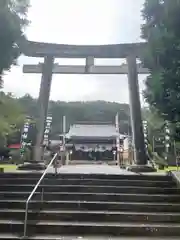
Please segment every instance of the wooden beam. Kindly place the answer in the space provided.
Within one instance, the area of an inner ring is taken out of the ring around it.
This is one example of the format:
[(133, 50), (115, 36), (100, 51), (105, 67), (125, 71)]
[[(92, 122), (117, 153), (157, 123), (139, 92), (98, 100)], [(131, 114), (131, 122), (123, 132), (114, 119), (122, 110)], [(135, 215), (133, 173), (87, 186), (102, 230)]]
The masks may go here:
[[(62, 65), (54, 64), (53, 70), (53, 74), (128, 74), (128, 68), (126, 64), (122, 64), (121, 66), (95, 66), (95, 65), (88, 68), (86, 66), (78, 65)], [(31, 73), (38, 74), (42, 73), (42, 64), (37, 64), (39, 65), (24, 65), (23, 68), (23, 72), (26, 73)], [(147, 74), (149, 73), (148, 69), (144, 68), (139, 64), (138, 66), (137, 64), (137, 70), (138, 74)]]
[(57, 44), (40, 42), (26, 41), (20, 46), (20, 48), (22, 53), (27, 56), (32, 57), (39, 57), (50, 56), (62, 58), (85, 58), (89, 56), (96, 58), (124, 58), (131, 53), (135, 53), (136, 57), (140, 57), (141, 52), (144, 47), (146, 43), (141, 42), (137, 43), (118, 44), (102, 45), (77, 45)]

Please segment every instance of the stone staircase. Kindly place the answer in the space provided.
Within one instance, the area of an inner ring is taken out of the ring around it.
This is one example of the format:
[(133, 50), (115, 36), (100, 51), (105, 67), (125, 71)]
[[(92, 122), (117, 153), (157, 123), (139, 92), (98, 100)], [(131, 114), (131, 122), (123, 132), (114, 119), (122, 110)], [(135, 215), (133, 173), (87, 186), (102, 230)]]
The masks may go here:
[[(47, 239), (52, 240), (65, 239), (61, 236), (72, 236), (66, 239), (78, 239), (76, 237), (90, 236), (94, 239), (108, 239), (109, 236), (115, 237), (120, 236), (116, 239), (124, 239), (124, 237), (137, 237), (138, 240), (140, 236), (157, 237), (170, 237), (170, 239), (175, 236), (180, 238), (180, 192), (175, 183), (170, 176), (148, 175), (114, 175), (92, 174), (59, 174), (57, 178), (52, 174), (48, 174), (34, 196), (29, 205), (28, 222), (28, 239), (44, 240)], [(33, 188), (41, 176), (39, 173), (0, 173), (0, 239), (20, 239), (23, 235), (23, 228), (25, 213), (25, 204), (28, 197)], [(44, 189), (44, 200), (42, 204), (41, 200), (42, 186)]]

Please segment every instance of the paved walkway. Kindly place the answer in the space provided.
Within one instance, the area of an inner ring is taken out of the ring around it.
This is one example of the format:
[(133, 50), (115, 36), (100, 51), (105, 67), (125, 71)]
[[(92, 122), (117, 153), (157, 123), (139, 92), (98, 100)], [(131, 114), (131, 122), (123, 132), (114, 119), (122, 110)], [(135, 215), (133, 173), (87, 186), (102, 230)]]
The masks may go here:
[[(58, 168), (58, 173), (63, 173), (88, 174), (104, 174), (125, 175), (129, 175), (142, 174), (140, 173), (135, 173), (122, 169), (117, 166), (112, 166), (105, 164), (101, 164), (94, 165), (96, 164), (83, 165), (83, 164), (81, 165), (77, 164), (79, 165), (70, 165), (62, 166)], [(166, 175), (166, 173), (164, 172), (155, 172), (151, 173), (143, 173), (143, 175)], [(48, 171), (50, 173), (54, 173), (54, 167), (50, 167)], [(28, 171), (18, 171), (18, 170), (15, 172), (30, 172)], [(38, 172), (36, 171), (30, 171), (33, 172)], [(38, 171), (41, 172), (45, 172), (43, 171)], [(7, 171), (10, 172), (12, 171)]]
[(87, 174), (91, 173), (98, 174), (124, 174), (126, 173), (130, 174), (134, 174), (123, 169), (121, 169), (117, 166), (102, 165), (98, 165), (90, 164), (88, 165), (71, 165), (63, 166), (60, 168), (58, 170), (59, 173), (82, 173)]
[[(132, 175), (137, 174), (139, 173), (135, 173), (125, 170), (126, 169), (122, 169), (117, 166), (110, 166), (105, 164), (103, 165), (98, 165), (91, 164), (87, 165), (72, 165), (62, 166), (58, 169), (58, 173), (75, 173), (91, 174), (89, 173), (96, 174), (105, 174), (124, 175), (128, 175), (132, 174)], [(143, 174), (150, 175), (155, 175), (153, 174), (160, 175), (164, 175), (167, 173), (158, 173), (154, 172), (156, 173), (145, 173)], [(52, 166), (49, 170), (49, 172), (54, 172), (54, 168)]]

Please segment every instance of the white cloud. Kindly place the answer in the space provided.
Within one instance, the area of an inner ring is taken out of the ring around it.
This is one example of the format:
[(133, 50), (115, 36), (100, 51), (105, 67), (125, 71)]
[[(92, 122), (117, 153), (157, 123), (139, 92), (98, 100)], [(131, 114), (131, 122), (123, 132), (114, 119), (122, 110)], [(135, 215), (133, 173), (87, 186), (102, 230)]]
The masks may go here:
[[(31, 0), (31, 7), (29, 11), (29, 17), (31, 24), (27, 30), (28, 39), (36, 41), (40, 41), (71, 44), (104, 44), (128, 42), (135, 42), (140, 40), (140, 25), (141, 23), (140, 10), (144, 1), (142, 0), (85, 0)], [(76, 75), (57, 75), (53, 77), (51, 93), (51, 99), (71, 101), (76, 100), (93, 100), (97, 99), (122, 102), (128, 102), (128, 85), (126, 76), (114, 76)], [(19, 67), (13, 67), (9, 73), (5, 77), (5, 91), (10, 91), (19, 96), (28, 93), (36, 97), (38, 96), (40, 80), (42, 76), (33, 74), (22, 74), (22, 63), (38, 63), (41, 59), (22, 57), (19, 60)], [(83, 60), (76, 60), (78, 63)], [(142, 89), (143, 84), (140, 84)]]

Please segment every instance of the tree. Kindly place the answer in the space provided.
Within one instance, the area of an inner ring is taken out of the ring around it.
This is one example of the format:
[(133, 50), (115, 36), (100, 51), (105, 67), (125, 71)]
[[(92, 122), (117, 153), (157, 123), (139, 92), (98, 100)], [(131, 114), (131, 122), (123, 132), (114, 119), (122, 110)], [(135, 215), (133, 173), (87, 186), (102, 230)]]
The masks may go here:
[(146, 80), (146, 84), (145, 97), (147, 101), (151, 106), (155, 106), (164, 116), (168, 120), (176, 122), (180, 120), (180, 103), (179, 105), (180, 97), (180, 33), (179, 29), (180, 15), (180, 0), (146, 0), (144, 5), (143, 14), (144, 19), (145, 23), (142, 27), (142, 36), (147, 42), (145, 50), (142, 57), (142, 61), (144, 64), (144, 66), (150, 69), (150, 75)]
[(151, 108), (146, 108), (142, 109), (142, 115), (143, 119), (147, 121), (149, 129), (152, 132), (154, 132), (161, 129), (164, 125), (165, 123), (163, 119), (158, 113), (158, 111), (153, 107), (149, 107)]
[(0, 148), (1, 148), (5, 145), (6, 145), (8, 138), (10, 138), (15, 134), (17, 134), (20, 130), (24, 121), (24, 115), (23, 110), (17, 99), (16, 99), (12, 97), (8, 94), (7, 95), (2, 92), (0, 92)]
[(0, 57), (0, 70), (1, 88), (2, 86), (2, 76), (4, 71), (10, 69), (11, 65), (16, 64), (16, 60), (21, 53), (20, 48), (20, 43), (24, 40), (25, 40), (24, 30), (28, 23), (27, 16), (27, 12), (29, 4), (29, 0), (0, 0)]
[[(52, 115), (53, 118), (51, 136), (50, 134), (50, 139), (59, 139), (59, 134), (62, 133), (62, 123), (63, 115), (67, 115), (67, 132), (71, 124), (83, 121), (94, 122), (98, 121), (103, 122), (115, 123), (115, 116), (118, 111), (119, 113), (119, 120), (120, 130), (121, 134), (130, 132), (129, 112), (129, 108), (128, 104), (123, 104), (107, 102), (103, 101), (83, 102), (70, 102), (50, 101), (49, 107), (49, 111)], [(23, 98), (16, 98), (10, 93), (5, 94), (2, 90), (0, 93), (0, 150), (4, 148), (5, 145), (14, 144), (20, 142), (21, 134), (24, 123), (25, 118), (28, 114), (31, 118), (28, 135), (27, 142), (32, 142), (33, 146), (35, 143), (37, 130), (36, 127), (36, 119), (38, 115), (37, 99), (33, 99), (30, 95), (26, 94)]]
[[(157, 139), (162, 139), (160, 140), (160, 142), (164, 141), (164, 130), (164, 126), (165, 122), (161, 116), (160, 117), (157, 111), (154, 107), (149, 107), (151, 108), (144, 108), (142, 111), (142, 113), (143, 119), (147, 121), (148, 131), (148, 140), (152, 147), (154, 144), (154, 140)], [(162, 144), (162, 148), (163, 147), (164, 150), (164, 144)]]

